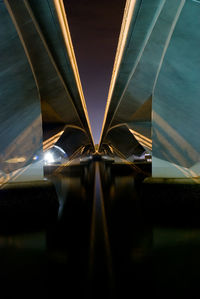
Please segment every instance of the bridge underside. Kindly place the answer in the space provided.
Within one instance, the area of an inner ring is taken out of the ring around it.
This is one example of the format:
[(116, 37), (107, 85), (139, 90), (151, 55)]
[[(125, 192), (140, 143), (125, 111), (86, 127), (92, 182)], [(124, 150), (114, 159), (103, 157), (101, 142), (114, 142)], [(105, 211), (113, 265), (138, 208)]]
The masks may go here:
[(59, 141), (69, 159), (73, 153), (85, 146), (89, 146), (93, 150), (94, 146), (81, 85), (66, 18), (62, 2), (50, 0), (42, 1), (27, 0), (23, 1), (13, 1), (7, 0), (0, 3), (0, 48), (1, 58), (0, 73), (1, 95), (0, 137), (1, 141), (0, 150), (0, 179), (1, 183), (12, 180), (37, 180), (43, 178), (43, 150), (48, 150)]
[[(138, 142), (144, 150), (152, 154), (152, 177), (195, 177), (200, 175), (200, 145), (199, 132), (200, 120), (199, 115), (200, 81), (200, 61), (198, 52), (200, 37), (198, 29), (200, 24), (199, 14), (200, 10), (200, 2), (189, 0), (163, 0), (141, 1), (127, 1), (127, 3), (113, 73), (101, 141), (100, 148), (105, 141), (115, 146), (119, 144), (119, 149), (125, 157), (130, 156), (127, 152), (127, 144), (124, 143), (125, 134), (121, 142), (120, 135), (121, 127), (127, 127), (134, 137), (132, 141), (135, 145), (132, 149), (132, 155), (138, 155), (136, 143)], [(127, 131), (127, 143), (129, 139)], [(112, 140), (115, 134), (115, 141)]]
[(0, 264), (1, 298), (57, 298), (139, 298), (152, 297), (156, 299), (173, 298), (199, 298), (200, 242), (200, 176), (200, 149), (199, 129), (200, 125), (200, 54), (200, 0), (127, 0), (124, 18), (111, 84), (100, 145), (94, 145), (63, 5), (62, 0), (0, 0), (0, 95), (1, 99), (0, 120)]
[(200, 34), (198, 30), (200, 23), (199, 15), (200, 3), (196, 0), (127, 0), (108, 98), (100, 144), (98, 150), (94, 145), (81, 84), (66, 17), (63, 2), (58, 0), (37, 1), (33, 0), (16, 1), (6, 0), (0, 3), (0, 48), (1, 56), (0, 73), (1, 95), (0, 136), (0, 183), (16, 180), (37, 180), (43, 178), (43, 167), (45, 163), (44, 151), (49, 158), (60, 153), (60, 162), (67, 163), (78, 155), (86, 157), (98, 152), (133, 163), (152, 159), (152, 177), (169, 178), (198, 177), (200, 173), (200, 143), (199, 134), (200, 120), (199, 116), (200, 100), (200, 69), (199, 46)]

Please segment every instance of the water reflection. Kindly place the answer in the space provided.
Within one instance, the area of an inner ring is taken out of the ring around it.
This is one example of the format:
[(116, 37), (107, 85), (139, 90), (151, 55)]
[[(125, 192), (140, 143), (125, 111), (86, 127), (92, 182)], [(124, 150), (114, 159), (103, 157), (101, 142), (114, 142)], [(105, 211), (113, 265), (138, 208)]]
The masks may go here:
[(90, 240), (90, 233), (92, 213), (94, 186), (94, 167), (93, 163), (88, 165), (75, 165), (70, 167), (62, 168), (62, 172), (58, 174), (58, 171), (49, 176), (56, 186), (60, 205), (57, 224), (47, 233), (47, 243), (50, 260), (50, 277), (51, 293), (58, 297), (64, 294), (73, 294), (73, 296), (82, 294), (83, 293), (87, 295), (89, 282), (88, 281), (88, 271)]
[[(5, 232), (1, 228), (0, 237), (0, 258), (1, 266), (0, 277), (4, 284), (4, 293), (10, 298), (19, 293), (25, 298), (29, 288), (29, 298), (38, 297), (49, 298), (52, 294), (58, 298), (62, 296), (76, 297), (76, 295), (89, 298), (127, 298), (137, 296), (154, 296), (154, 298), (167, 298), (171, 296), (177, 298), (187, 294), (189, 298), (195, 298), (198, 288), (200, 264), (200, 227), (196, 217), (199, 212), (198, 200), (187, 202), (185, 196), (182, 201), (176, 189), (168, 190), (169, 196), (161, 192), (162, 188), (151, 189), (142, 182), (146, 174), (145, 165), (139, 173), (128, 165), (119, 165), (101, 162), (97, 162), (63, 168), (62, 171), (48, 171), (47, 177), (53, 181), (56, 187), (59, 201), (59, 208), (55, 217), (40, 219), (40, 226), (26, 228), (26, 232), (21, 231), (22, 225), (13, 233), (14, 222), (10, 226), (10, 230)], [(191, 222), (191, 217), (187, 218), (188, 214), (195, 215), (196, 222)], [(8, 288), (11, 282), (14, 288)], [(174, 194), (173, 199), (170, 192)]]
[[(101, 170), (104, 194), (105, 205), (111, 248), (115, 278), (115, 289), (113, 293), (113, 298), (119, 295), (125, 298), (135, 294), (139, 292), (140, 296), (145, 295), (148, 287), (149, 293), (152, 284), (151, 275), (147, 275), (151, 270), (148, 259), (152, 246), (152, 230), (151, 226), (147, 225), (143, 216), (140, 199), (138, 193), (138, 189), (142, 179), (141, 172), (138, 173), (135, 169), (128, 166), (102, 165)], [(105, 171), (107, 174), (107, 180), (103, 180)]]

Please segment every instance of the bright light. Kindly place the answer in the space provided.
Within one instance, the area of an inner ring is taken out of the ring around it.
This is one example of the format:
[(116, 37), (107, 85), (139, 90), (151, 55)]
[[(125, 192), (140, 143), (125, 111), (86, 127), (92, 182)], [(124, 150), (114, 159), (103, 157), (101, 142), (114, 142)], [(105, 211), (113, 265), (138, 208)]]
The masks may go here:
[(47, 163), (53, 163), (54, 161), (54, 157), (52, 153), (50, 152), (48, 152), (44, 154), (44, 161)]
[(10, 159), (9, 159), (4, 162), (9, 163), (14, 163), (12, 164), (18, 163), (22, 163), (26, 161), (26, 158), (24, 157), (15, 157)]
[(39, 157), (37, 156), (39, 155), (35, 155), (33, 158), (34, 161), (38, 160)]
[(62, 154), (66, 155), (65, 151), (60, 147), (55, 145), (53, 147), (57, 149), (61, 152), (62, 152)]

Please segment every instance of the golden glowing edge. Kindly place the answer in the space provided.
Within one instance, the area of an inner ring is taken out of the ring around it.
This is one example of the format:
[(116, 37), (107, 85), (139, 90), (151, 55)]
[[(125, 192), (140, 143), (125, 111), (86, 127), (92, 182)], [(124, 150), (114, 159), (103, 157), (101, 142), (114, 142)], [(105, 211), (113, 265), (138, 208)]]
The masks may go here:
[(51, 148), (58, 140), (64, 132), (63, 130), (61, 131), (48, 139), (43, 142), (43, 150), (45, 151)]
[(132, 18), (136, 2), (136, 0), (126, 0), (126, 4), (125, 6), (121, 29), (117, 48), (114, 64), (111, 80), (110, 86), (108, 94), (107, 104), (106, 105), (104, 117), (101, 134), (99, 145), (101, 144), (104, 129), (107, 117), (114, 88), (116, 80), (119, 70), (121, 62), (125, 47)]
[(8, 164), (12, 163), (10, 164), (14, 163), (12, 164), (18, 163), (22, 163), (26, 161), (26, 157), (16, 157), (9, 159), (4, 162), (6, 163), (10, 163)]
[(129, 129), (129, 130), (134, 136), (143, 147), (147, 147), (151, 152), (152, 150), (152, 140), (132, 129)]
[(63, 0), (54, 0), (54, 4), (57, 14), (61, 29), (65, 43), (69, 57), (74, 74), (80, 97), (83, 108), (87, 122), (89, 130), (93, 144), (94, 146), (94, 142), (93, 138), (90, 124), (87, 109), (85, 100), (83, 92), (80, 78), (78, 68), (74, 51), (72, 42), (68, 23), (63, 2)]

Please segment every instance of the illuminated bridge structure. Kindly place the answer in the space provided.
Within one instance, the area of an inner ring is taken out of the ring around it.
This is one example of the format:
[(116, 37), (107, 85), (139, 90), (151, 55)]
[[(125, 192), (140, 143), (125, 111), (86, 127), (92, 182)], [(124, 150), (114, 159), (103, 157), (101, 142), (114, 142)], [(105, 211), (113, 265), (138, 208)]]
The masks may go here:
[[(145, 161), (145, 157), (152, 157), (152, 176), (162, 178), (198, 177), (200, 173), (200, 141), (199, 134), (200, 120), (199, 116), (200, 106), (200, 60), (199, 56), (200, 36), (199, 30), (200, 24), (200, 4), (198, 0), (127, 0), (121, 30), (113, 71), (98, 152), (120, 157), (125, 162)], [(0, 49), (1, 53), (0, 76), (1, 91), (0, 138), (0, 183), (12, 181), (37, 180), (42, 179), (44, 166), (43, 151), (47, 152), (52, 147), (63, 154), (65, 162), (78, 156), (86, 156), (98, 151), (94, 144), (72, 44), (63, 2), (58, 0), (37, 1), (33, 0), (16, 1), (6, 0), (0, 2), (0, 32), (1, 38)]]
[(0, 204), (0, 264), (1, 298), (51, 298), (110, 298), (174, 298), (199, 298), (200, 248), (200, 53), (200, 0), (127, 0), (111, 82), (99, 146), (94, 145), (69, 30), (62, 0), (0, 0)]
[(0, 1), (0, 48), (1, 56), (0, 73), (1, 97), (0, 136), (1, 143), (0, 148), (0, 177), (1, 183), (12, 180), (37, 180), (43, 178), (43, 165), (42, 152), (47, 150), (55, 144), (58, 148), (62, 143), (62, 151), (70, 157), (82, 148), (93, 150), (94, 146), (84, 98), (69, 30), (64, 8), (62, 1), (11, 1)]
[(199, 115), (200, 107), (200, 58), (199, 54), (200, 38), (200, 33), (197, 29), (200, 25), (200, 1), (192, 0), (131, 0), (126, 2), (126, 6), (114, 67), (110, 88), (100, 143), (100, 151), (107, 144), (115, 148), (129, 161), (143, 156), (144, 150), (152, 154), (152, 177), (198, 177), (200, 173), (200, 119)]

